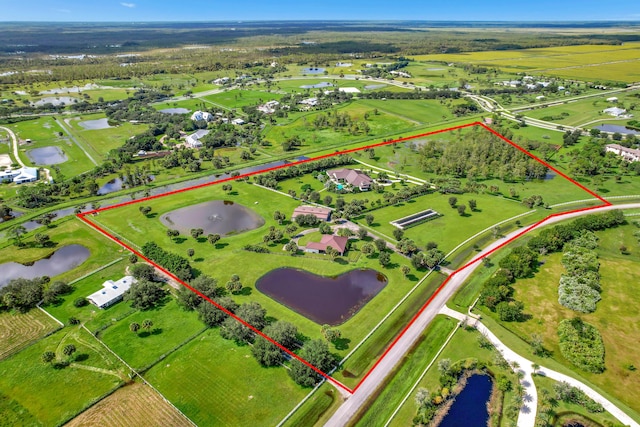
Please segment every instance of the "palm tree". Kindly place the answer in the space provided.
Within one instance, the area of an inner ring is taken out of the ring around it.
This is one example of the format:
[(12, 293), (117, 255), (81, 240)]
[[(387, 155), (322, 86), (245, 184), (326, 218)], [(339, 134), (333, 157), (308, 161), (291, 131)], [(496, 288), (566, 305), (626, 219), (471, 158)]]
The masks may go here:
[(23, 245), (22, 244), (22, 237), (27, 231), (25, 227), (21, 225), (18, 225), (13, 227), (9, 230), (9, 234), (15, 239), (15, 243), (19, 246)]
[(152, 320), (148, 319), (145, 319), (142, 324), (142, 327), (148, 331), (153, 325), (153, 324)]

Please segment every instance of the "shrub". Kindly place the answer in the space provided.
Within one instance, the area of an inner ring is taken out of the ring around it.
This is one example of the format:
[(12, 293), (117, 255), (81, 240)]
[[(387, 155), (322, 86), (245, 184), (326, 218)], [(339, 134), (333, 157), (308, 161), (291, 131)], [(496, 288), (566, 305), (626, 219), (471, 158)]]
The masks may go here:
[(558, 330), (560, 350), (563, 356), (573, 364), (579, 368), (588, 372), (599, 373), (603, 372), (605, 368), (604, 361), (605, 352), (603, 340), (599, 332), (595, 326), (584, 322), (579, 318), (570, 319), (566, 319), (560, 322)]

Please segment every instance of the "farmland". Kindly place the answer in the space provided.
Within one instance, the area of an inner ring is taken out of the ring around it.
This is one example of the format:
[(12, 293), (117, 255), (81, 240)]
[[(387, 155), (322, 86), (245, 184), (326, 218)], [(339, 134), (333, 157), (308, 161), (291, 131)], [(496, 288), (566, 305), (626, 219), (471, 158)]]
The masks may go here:
[(0, 360), (5, 358), (31, 343), (56, 330), (60, 326), (43, 312), (39, 310), (33, 310), (29, 312), (18, 314), (4, 313), (0, 313), (0, 346), (2, 349), (0, 352)]

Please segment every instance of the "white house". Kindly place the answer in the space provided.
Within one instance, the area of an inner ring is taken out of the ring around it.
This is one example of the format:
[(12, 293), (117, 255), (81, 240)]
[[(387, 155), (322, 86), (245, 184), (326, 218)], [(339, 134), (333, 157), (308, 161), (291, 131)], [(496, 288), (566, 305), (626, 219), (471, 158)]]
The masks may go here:
[(229, 77), (223, 77), (213, 80), (214, 85), (215, 84), (222, 85), (228, 83), (230, 79)]
[(622, 156), (624, 160), (631, 162), (635, 162), (640, 161), (640, 150), (636, 149), (627, 148), (618, 144), (609, 144), (605, 146), (606, 152), (612, 152), (617, 155)]
[(185, 140), (185, 145), (190, 148), (201, 148), (203, 145), (200, 139), (209, 133), (209, 130), (203, 129), (199, 129), (194, 133), (188, 136)]
[(606, 99), (607, 102), (616, 103), (618, 102), (618, 98), (616, 97), (610, 97)]
[(196, 121), (208, 121), (206, 122), (212, 121), (214, 117), (211, 113), (207, 112), (200, 111), (196, 111), (191, 115), (191, 120)]
[(317, 106), (319, 102), (317, 97), (310, 97), (312, 98), (307, 98), (300, 101), (299, 100), (299, 104), (301, 104), (311, 107)]
[(131, 285), (137, 282), (136, 279), (131, 276), (126, 276), (116, 281), (108, 280), (103, 283), (103, 288), (87, 297), (88, 300), (99, 308), (104, 309), (122, 300), (125, 292), (129, 289)]
[(626, 112), (626, 110), (618, 107), (609, 107), (611, 108), (604, 109), (603, 112), (612, 116), (617, 117), (624, 115)]
[(245, 123), (245, 120), (241, 118), (236, 118), (231, 121), (232, 124), (237, 125), (241, 125)]
[(22, 168), (13, 170), (9, 169), (4, 170), (0, 172), (0, 182), (12, 182), (18, 184), (37, 181), (38, 177), (38, 169), (31, 167), (22, 167)]

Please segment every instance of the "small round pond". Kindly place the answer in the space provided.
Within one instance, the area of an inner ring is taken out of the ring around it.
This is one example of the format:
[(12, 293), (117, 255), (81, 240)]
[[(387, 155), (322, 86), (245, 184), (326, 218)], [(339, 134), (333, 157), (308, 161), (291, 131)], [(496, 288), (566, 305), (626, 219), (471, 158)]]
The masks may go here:
[(319, 324), (338, 325), (348, 320), (369, 301), (383, 289), (388, 282), (384, 275), (372, 269), (359, 269), (350, 271), (335, 277), (319, 276), (309, 272), (292, 268), (280, 268), (271, 271), (260, 278), (256, 283), (256, 288), (260, 291), (304, 316)]
[(178, 209), (162, 215), (160, 219), (163, 224), (169, 228), (176, 229), (182, 233), (187, 234), (194, 228), (202, 228), (205, 234), (211, 234), (230, 235), (252, 230), (264, 225), (264, 219), (251, 209), (231, 201), (215, 200)]
[(328, 87), (332, 87), (334, 86), (332, 83), (328, 82), (321, 82), (319, 83), (318, 83), (310, 85), (304, 85), (300, 86), (300, 88), (305, 89), (316, 89)]
[(325, 69), (324, 68), (312, 67), (306, 67), (308, 68), (303, 68), (301, 71), (306, 74), (320, 74), (324, 73)]
[(0, 264), (0, 270), (2, 273), (0, 276), (0, 287), (6, 286), (11, 280), (19, 278), (30, 279), (45, 276), (53, 277), (71, 270), (82, 264), (89, 257), (90, 253), (88, 249), (81, 245), (74, 244), (62, 247), (54, 252), (51, 256), (39, 260), (29, 265), (25, 265), (17, 262), (11, 262)]
[(68, 159), (66, 155), (59, 147), (55, 146), (48, 146), (32, 149), (27, 151), (27, 155), (35, 165), (50, 165), (63, 163), (67, 161)]
[(78, 123), (81, 127), (87, 130), (97, 130), (111, 128), (111, 127), (108, 123), (108, 119), (106, 118), (101, 118), (103, 119), (90, 120), (82, 121)]
[(477, 374), (468, 378), (467, 383), (461, 393), (457, 396), (448, 413), (443, 420), (439, 427), (486, 427), (489, 416), (487, 405), (491, 395), (492, 389), (492, 379), (487, 375), (481, 375)]
[(640, 131), (635, 130), (631, 128), (626, 127), (626, 126), (610, 124), (602, 124), (595, 127), (595, 129), (606, 132), (619, 133), (625, 135), (631, 134), (636, 135), (640, 135)]

